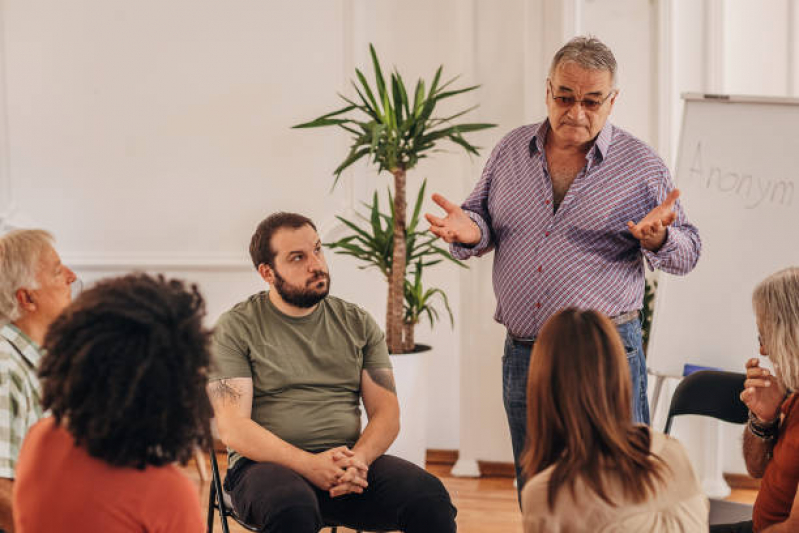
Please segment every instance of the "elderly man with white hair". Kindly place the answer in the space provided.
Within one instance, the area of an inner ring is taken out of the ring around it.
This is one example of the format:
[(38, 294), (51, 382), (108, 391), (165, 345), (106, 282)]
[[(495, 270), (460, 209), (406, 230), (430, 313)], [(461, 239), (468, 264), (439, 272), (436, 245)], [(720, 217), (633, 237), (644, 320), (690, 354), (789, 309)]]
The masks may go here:
[(0, 237), (0, 530), (13, 531), (12, 494), (16, 463), (23, 439), (29, 428), (42, 416), (37, 371), (43, 341), (49, 325), (71, 301), (71, 285), (77, 278), (73, 271), (63, 264), (54, 248), (52, 234), (42, 230), (15, 230)]

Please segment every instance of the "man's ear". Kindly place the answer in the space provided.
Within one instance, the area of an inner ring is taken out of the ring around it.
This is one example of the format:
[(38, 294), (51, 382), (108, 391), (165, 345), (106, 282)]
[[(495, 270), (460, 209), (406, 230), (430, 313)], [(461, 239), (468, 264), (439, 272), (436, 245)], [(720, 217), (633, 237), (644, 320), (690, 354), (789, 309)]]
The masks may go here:
[(274, 273), (271, 267), (264, 263), (260, 263), (258, 267), (258, 271), (263, 280), (271, 285), (274, 279)]
[(16, 299), (21, 309), (23, 309), (29, 312), (35, 311), (36, 305), (32, 294), (29, 290), (25, 289), (18, 289), (15, 294)]
[(616, 99), (619, 95), (620, 91), (619, 89), (614, 89), (615, 94), (610, 98), (610, 109), (612, 112), (612, 109), (615, 104)]

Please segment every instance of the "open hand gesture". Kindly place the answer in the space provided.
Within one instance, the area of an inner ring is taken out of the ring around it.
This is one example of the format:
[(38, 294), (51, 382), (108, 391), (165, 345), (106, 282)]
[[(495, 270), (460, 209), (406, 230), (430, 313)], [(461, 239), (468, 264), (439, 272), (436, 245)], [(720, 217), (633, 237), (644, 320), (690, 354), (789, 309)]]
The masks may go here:
[(426, 212), (425, 217), (430, 224), (430, 231), (448, 243), (454, 242), (469, 245), (474, 245), (480, 242), (481, 236), (481, 231), (475, 222), (457, 205), (449, 201), (439, 194), (433, 194), (432, 198), (434, 202), (444, 209), (447, 215), (443, 219), (430, 214)]
[(676, 218), (676, 213), (673, 211), (676, 201), (680, 194), (679, 189), (674, 189), (669, 193), (664, 202), (653, 209), (640, 221), (637, 224), (629, 221), (627, 225), (632, 235), (640, 241), (642, 247), (651, 251), (657, 251), (662, 245), (666, 238), (667, 232), (667, 227), (673, 223)]

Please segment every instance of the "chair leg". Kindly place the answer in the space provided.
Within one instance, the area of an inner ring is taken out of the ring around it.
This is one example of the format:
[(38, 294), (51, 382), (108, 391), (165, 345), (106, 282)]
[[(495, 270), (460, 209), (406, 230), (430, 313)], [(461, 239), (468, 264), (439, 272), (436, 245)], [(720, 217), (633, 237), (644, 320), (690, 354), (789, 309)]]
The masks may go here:
[(212, 474), (211, 486), (209, 496), (211, 504), (215, 506), (219, 514), (221, 524), (223, 533), (229, 533), (226, 512), (222, 496), (222, 484), (221, 484), (219, 471), (214, 450), (212, 448), (210, 458)]
[(209, 499), (207, 517), (207, 528), (206, 533), (213, 533), (213, 525), (215, 509), (215, 500), (214, 502), (215, 494), (215, 488), (213, 483), (211, 483), (209, 494)]

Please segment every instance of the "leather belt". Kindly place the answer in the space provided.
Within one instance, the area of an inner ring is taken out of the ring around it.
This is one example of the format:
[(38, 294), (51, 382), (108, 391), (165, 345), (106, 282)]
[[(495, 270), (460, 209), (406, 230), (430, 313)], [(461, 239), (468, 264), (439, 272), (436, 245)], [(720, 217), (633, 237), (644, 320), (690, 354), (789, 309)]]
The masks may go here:
[[(635, 310), (624, 313), (611, 317), (610, 320), (617, 326), (631, 322), (639, 318), (639, 311)], [(536, 337), (530, 338), (520, 338), (509, 335), (513, 343), (518, 346), (527, 347), (532, 347), (536, 341)]]
[(609, 318), (613, 323), (618, 326), (630, 322), (639, 318), (639, 311), (635, 310), (636, 311), (631, 311), (614, 316)]

